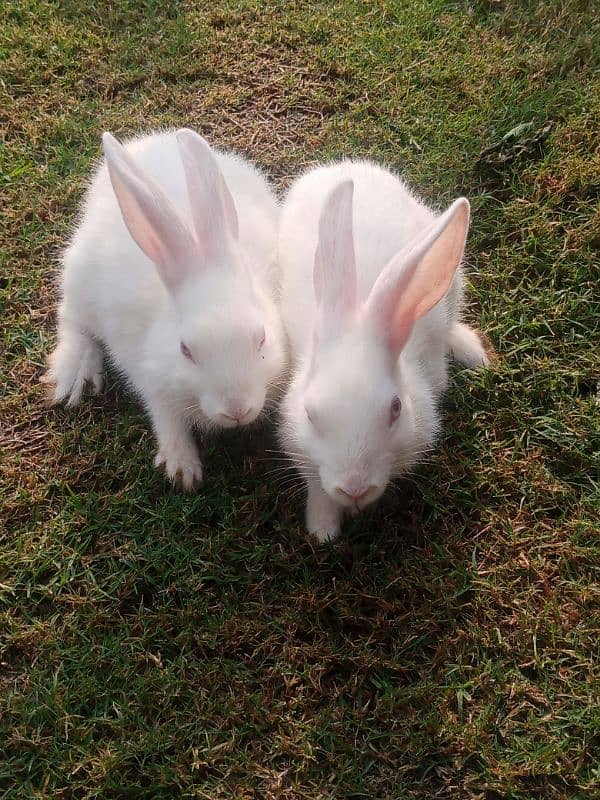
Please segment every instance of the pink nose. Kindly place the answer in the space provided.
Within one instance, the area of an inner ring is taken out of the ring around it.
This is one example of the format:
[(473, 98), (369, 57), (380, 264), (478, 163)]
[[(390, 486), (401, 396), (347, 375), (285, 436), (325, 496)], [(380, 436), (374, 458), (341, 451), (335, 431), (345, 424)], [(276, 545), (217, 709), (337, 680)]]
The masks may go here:
[(336, 488), (336, 492), (357, 504), (366, 497), (369, 493), (372, 487), (370, 487), (362, 491), (348, 491), (338, 486)]
[(251, 408), (244, 404), (238, 401), (230, 401), (226, 406), (224, 416), (238, 423), (242, 421), (245, 417), (249, 415)]

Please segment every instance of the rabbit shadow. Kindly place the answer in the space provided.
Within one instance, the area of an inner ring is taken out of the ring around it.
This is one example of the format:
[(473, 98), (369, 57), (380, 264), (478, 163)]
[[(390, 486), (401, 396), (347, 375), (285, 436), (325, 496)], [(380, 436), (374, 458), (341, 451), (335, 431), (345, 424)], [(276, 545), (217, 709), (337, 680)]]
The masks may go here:
[[(418, 478), (402, 480), (376, 504), (356, 517), (345, 519), (340, 539), (320, 545), (306, 537), (304, 526), (304, 495), (301, 478), (279, 491), (270, 477), (277, 468), (281, 455), (272, 426), (266, 425), (242, 438), (221, 454), (222, 464), (230, 467), (242, 450), (249, 468), (241, 482), (247, 491), (254, 492), (254, 502), (247, 506), (259, 516), (268, 499), (272, 500), (272, 512), (266, 520), (247, 524), (246, 547), (267, 550), (253, 582), (247, 586), (248, 597), (263, 596), (267, 585), (276, 612), (286, 615), (293, 607), (294, 631), (287, 643), (296, 646), (326, 639), (341, 646), (351, 639), (366, 637), (380, 658), (398, 657), (400, 640), (408, 637), (414, 628), (430, 631), (432, 660), (439, 651), (440, 642), (451, 639), (467, 608), (473, 591), (468, 558), (463, 558), (458, 531), (450, 543), (443, 541), (439, 525), (428, 526), (426, 505)], [(402, 672), (406, 679), (410, 671), (407, 666)]]

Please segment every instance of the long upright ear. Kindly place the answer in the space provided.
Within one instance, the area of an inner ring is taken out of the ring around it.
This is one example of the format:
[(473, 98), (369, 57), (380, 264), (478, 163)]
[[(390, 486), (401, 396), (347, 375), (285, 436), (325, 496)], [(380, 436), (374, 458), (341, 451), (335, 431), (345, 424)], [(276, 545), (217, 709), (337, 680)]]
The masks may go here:
[(238, 237), (238, 219), (235, 203), (217, 163), (214, 153), (209, 145), (200, 135), (189, 129), (179, 129), (176, 134), (183, 164), (196, 237), (200, 247), (207, 258), (217, 257), (227, 250), (229, 239)]
[(463, 255), (469, 224), (470, 207), (466, 198), (458, 198), (418, 241), (394, 256), (379, 276), (366, 302), (365, 313), (375, 324), (384, 337), (392, 356), (397, 357), (409, 338), (416, 321), (436, 305), (447, 292)]
[(171, 202), (156, 182), (139, 167), (119, 142), (110, 133), (104, 132), (102, 139), (110, 179), (125, 223), (132, 237), (141, 249), (155, 264), (162, 280), (169, 289), (174, 289), (189, 272), (191, 266), (198, 257), (194, 237)]
[(352, 218), (354, 185), (351, 179), (337, 185), (331, 192), (325, 202), (320, 216), (318, 245), (315, 253), (313, 279), (316, 298), (321, 312), (321, 329), (330, 334), (339, 332), (356, 308), (356, 267), (354, 247)]

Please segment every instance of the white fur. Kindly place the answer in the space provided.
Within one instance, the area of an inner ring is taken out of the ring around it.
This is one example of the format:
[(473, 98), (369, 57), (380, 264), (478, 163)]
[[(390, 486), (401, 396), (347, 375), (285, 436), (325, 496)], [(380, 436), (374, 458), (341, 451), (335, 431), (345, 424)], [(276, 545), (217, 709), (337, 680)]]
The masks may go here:
[[(235, 154), (212, 151), (196, 133), (185, 131), (157, 133), (132, 140), (122, 146), (105, 134), (105, 151), (112, 167), (110, 177), (105, 158), (95, 174), (84, 201), (80, 223), (63, 257), (62, 300), (59, 310), (59, 341), (52, 355), (46, 380), (54, 384), (53, 401), (77, 405), (85, 382), (90, 380), (97, 392), (101, 386), (102, 344), (111, 360), (136, 391), (150, 415), (158, 443), (157, 465), (165, 465), (167, 474), (189, 488), (202, 477), (202, 467), (191, 432), (192, 428), (230, 427), (251, 422), (260, 414), (270, 388), (284, 366), (284, 335), (275, 301), (278, 290), (276, 259), (277, 202), (262, 173)], [(179, 350), (182, 340), (194, 356), (191, 362)]]
[[(281, 441), (307, 482), (307, 528), (322, 541), (338, 536), (343, 510), (355, 512), (380, 497), (391, 477), (408, 471), (431, 446), (439, 432), (438, 399), (447, 385), (449, 351), (470, 367), (486, 365), (487, 359), (477, 334), (460, 321), (464, 281), (460, 265), (468, 224), (468, 202), (459, 200), (440, 218), (416, 199), (396, 176), (372, 163), (348, 161), (310, 171), (293, 184), (282, 209), (279, 232), (279, 259), (282, 271), (282, 315), (289, 337), (295, 373), (282, 405)], [(401, 400), (401, 412), (393, 424), (390, 404), (395, 395)]]

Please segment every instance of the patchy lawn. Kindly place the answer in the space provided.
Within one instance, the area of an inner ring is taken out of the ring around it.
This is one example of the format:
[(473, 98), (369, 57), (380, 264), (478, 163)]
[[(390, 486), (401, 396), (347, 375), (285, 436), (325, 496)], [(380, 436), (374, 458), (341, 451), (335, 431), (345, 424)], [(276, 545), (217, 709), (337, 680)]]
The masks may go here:
[[(591, 797), (600, 795), (600, 542), (599, 458), (600, 30), (593, 3), (575, 0), (456, 0), (288, 2), (53, 2), (10, 0), (0, 11), (0, 83), (2, 231), (0, 266), (2, 321), (0, 600), (0, 790), (2, 798), (380, 798), (518, 800)], [(375, 157), (400, 170), (424, 197), (441, 206), (462, 191), (474, 202), (469, 258), (473, 270), (472, 317), (489, 335), (501, 357), (493, 371), (477, 376), (457, 374), (445, 406), (445, 440), (429, 462), (350, 526), (338, 544), (315, 549), (303, 539), (301, 497), (272, 485), (271, 427), (211, 443), (207, 484), (193, 497), (177, 495), (151, 466), (153, 445), (146, 420), (118, 382), (76, 411), (46, 409), (38, 379), (53, 341), (57, 251), (70, 229), (103, 129), (124, 136), (150, 127), (193, 125), (217, 145), (233, 146), (268, 169), (281, 188), (306, 164), (344, 154)]]

